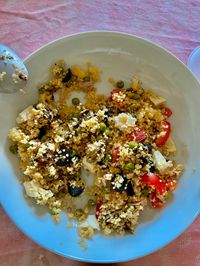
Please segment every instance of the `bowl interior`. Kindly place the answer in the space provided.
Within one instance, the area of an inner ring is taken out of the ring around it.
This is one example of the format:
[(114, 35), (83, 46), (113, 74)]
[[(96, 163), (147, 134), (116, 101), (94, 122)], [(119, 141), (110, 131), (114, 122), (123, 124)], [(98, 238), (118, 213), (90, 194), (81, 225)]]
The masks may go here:
[[(93, 33), (85, 33), (63, 38), (51, 43), (32, 54), (25, 61), (30, 76), (25, 94), (20, 92), (12, 95), (1, 95), (0, 100), (1, 141), (0, 152), (1, 171), (0, 188), (0, 197), (2, 205), (15, 223), (31, 238), (43, 246), (55, 252), (65, 256), (91, 262), (117, 262), (137, 258), (150, 253), (158, 249), (173, 240), (191, 223), (198, 213), (200, 204), (200, 181), (199, 177), (200, 163), (198, 133), (200, 129), (200, 85), (188, 69), (172, 55), (158, 46), (139, 38), (119, 33), (105, 32), (97, 32)], [(141, 218), (141, 222), (138, 226), (135, 235), (127, 235), (123, 237), (112, 237), (108, 238), (101, 235), (95, 236), (92, 241), (87, 241), (88, 250), (84, 251), (79, 245), (75, 222), (72, 228), (68, 228), (65, 214), (63, 212), (60, 224), (54, 224), (51, 217), (45, 209), (34, 205), (31, 201), (24, 198), (22, 187), (18, 180), (22, 176), (18, 168), (18, 160), (8, 152), (7, 132), (15, 123), (15, 119), (18, 113), (30, 104), (37, 103), (37, 86), (48, 79), (48, 69), (50, 65), (60, 59), (64, 59), (68, 65), (76, 64), (85, 65), (89, 62), (102, 69), (102, 80), (97, 86), (99, 92), (108, 93), (111, 87), (107, 81), (110, 76), (117, 80), (122, 79), (128, 82), (132, 76), (137, 76), (147, 88), (151, 88), (167, 100), (174, 113), (171, 120), (173, 128), (173, 138), (176, 142), (178, 151), (176, 160), (184, 164), (185, 169), (173, 198), (165, 208), (159, 211), (146, 210)]]

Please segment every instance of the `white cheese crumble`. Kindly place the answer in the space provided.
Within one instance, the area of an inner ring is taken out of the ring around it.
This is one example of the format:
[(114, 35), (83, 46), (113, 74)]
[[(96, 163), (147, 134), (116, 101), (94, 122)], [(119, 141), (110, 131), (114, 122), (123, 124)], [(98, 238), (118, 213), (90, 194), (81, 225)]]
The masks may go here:
[(81, 125), (79, 126), (83, 128), (88, 128), (90, 132), (95, 133), (100, 126), (98, 122), (98, 118), (96, 117), (91, 117), (90, 119), (82, 121)]
[(32, 180), (33, 181), (27, 181), (23, 183), (26, 193), (28, 196), (36, 199), (37, 203), (43, 205), (47, 203), (48, 199), (52, 197), (53, 195), (52, 191), (50, 190), (46, 190), (42, 188)]
[(126, 97), (126, 95), (122, 92), (121, 91), (119, 92), (113, 93), (112, 95), (112, 99), (115, 101), (119, 102), (123, 102), (123, 101)]
[(172, 167), (172, 162), (170, 161), (167, 162), (164, 156), (158, 151), (154, 151), (153, 153), (153, 157), (154, 163), (156, 167), (159, 171), (161, 173), (165, 172), (165, 170), (166, 170), (171, 167)]
[(114, 117), (115, 125), (118, 128), (122, 131), (125, 131), (130, 128), (135, 126), (136, 120), (137, 119), (129, 114), (124, 113), (120, 113), (119, 115)]
[(20, 113), (19, 114), (16, 119), (16, 121), (19, 125), (20, 124), (27, 121), (28, 120), (29, 120), (33, 112), (33, 106), (31, 105), (26, 108)]

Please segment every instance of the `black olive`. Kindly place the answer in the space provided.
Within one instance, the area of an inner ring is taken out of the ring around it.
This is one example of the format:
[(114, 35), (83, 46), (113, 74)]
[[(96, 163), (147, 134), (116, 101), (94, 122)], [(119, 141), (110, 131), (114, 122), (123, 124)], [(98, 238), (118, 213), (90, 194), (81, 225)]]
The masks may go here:
[(142, 157), (140, 157), (140, 159), (142, 162), (142, 167), (143, 167), (148, 164), (148, 160), (146, 158)]
[(56, 164), (59, 166), (70, 166), (72, 163), (72, 158), (74, 158), (74, 157), (78, 159), (78, 156), (74, 155), (72, 151), (65, 148), (60, 149), (56, 154), (55, 157)]
[(150, 144), (145, 144), (143, 145), (147, 148), (148, 152), (150, 152), (151, 154), (152, 150), (152, 145)]
[(128, 181), (127, 186), (127, 192), (128, 196), (133, 196), (135, 194), (133, 189), (132, 182), (130, 181)]
[(96, 163), (100, 166), (100, 167), (104, 169), (108, 168), (108, 166), (106, 166), (104, 161), (102, 160)]
[(83, 117), (87, 116), (90, 112), (87, 108), (85, 111), (84, 109), (81, 113), (82, 118)]
[(45, 126), (44, 126), (40, 128), (39, 131), (38, 139), (40, 139), (41, 140), (43, 136), (45, 136), (47, 131), (47, 127)]
[(73, 185), (69, 182), (68, 183), (68, 192), (72, 197), (76, 197), (80, 195), (84, 190), (84, 186), (77, 186), (77, 187)]
[(68, 68), (65, 76), (62, 80), (63, 82), (67, 82), (71, 79), (72, 75), (71, 69), (69, 68)]
[[(127, 178), (122, 175), (118, 174), (117, 174), (113, 176), (111, 180), (111, 183), (114, 190), (118, 192), (122, 192), (127, 189), (127, 182), (128, 182)], [(123, 181), (121, 182), (119, 187), (115, 185), (118, 178), (123, 178)]]
[(154, 169), (156, 168), (152, 165), (149, 170), (150, 170), (151, 173), (154, 173), (156, 169)]

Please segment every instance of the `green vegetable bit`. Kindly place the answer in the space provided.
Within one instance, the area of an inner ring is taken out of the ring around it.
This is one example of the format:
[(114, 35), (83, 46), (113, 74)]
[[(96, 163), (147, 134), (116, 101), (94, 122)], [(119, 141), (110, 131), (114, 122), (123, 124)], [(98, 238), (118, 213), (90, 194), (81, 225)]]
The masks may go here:
[(9, 149), (11, 153), (16, 154), (18, 153), (18, 148), (17, 144), (14, 144), (10, 146)]
[(132, 148), (139, 146), (138, 145), (138, 143), (134, 141), (132, 141), (128, 143), (129, 147)]
[(84, 211), (80, 208), (81, 209), (76, 209), (75, 213), (75, 217), (80, 218), (84, 213)]
[(94, 207), (95, 205), (95, 201), (93, 199), (89, 199), (88, 202), (88, 206), (90, 207)]
[(79, 105), (80, 104), (80, 100), (77, 98), (73, 98), (72, 100), (72, 104), (75, 105)]
[(107, 128), (105, 123), (101, 122), (100, 125), (100, 129), (103, 133), (106, 129)]
[(108, 194), (110, 192), (110, 188), (109, 187), (105, 187), (104, 186), (103, 191), (104, 194)]
[(111, 134), (111, 131), (108, 129), (107, 129), (103, 132), (108, 136), (112, 135)]
[(116, 83), (116, 87), (119, 88), (123, 88), (124, 86), (124, 82), (121, 80), (120, 80)]
[(130, 171), (135, 169), (135, 167), (134, 163), (130, 163), (132, 162), (128, 163), (124, 165), (124, 169)]
[(73, 112), (72, 117), (75, 118), (79, 119), (80, 117), (80, 113), (78, 112), (75, 113), (74, 114)]
[(141, 192), (142, 195), (146, 197), (147, 195), (148, 197), (148, 193), (149, 193), (147, 189), (143, 189)]
[(90, 81), (90, 76), (86, 76), (82, 79), (86, 82)]
[(112, 156), (109, 154), (108, 153), (105, 157), (106, 162), (107, 161), (111, 161), (112, 160)]

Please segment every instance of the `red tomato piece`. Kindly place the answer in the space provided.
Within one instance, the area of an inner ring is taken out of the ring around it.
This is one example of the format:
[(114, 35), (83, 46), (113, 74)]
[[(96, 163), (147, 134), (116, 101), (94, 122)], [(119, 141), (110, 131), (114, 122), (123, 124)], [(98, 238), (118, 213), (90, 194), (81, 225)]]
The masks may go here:
[(171, 126), (170, 122), (169, 122), (165, 120), (161, 121), (161, 131), (158, 135), (155, 141), (156, 145), (159, 146), (163, 146), (166, 142), (168, 139), (170, 135), (171, 130)]
[(161, 111), (162, 114), (167, 118), (171, 117), (172, 113), (172, 110), (170, 108), (166, 107), (164, 107)]
[(142, 183), (149, 186), (156, 186), (159, 182), (160, 178), (157, 174), (153, 173), (148, 173), (144, 174), (141, 178)]
[(176, 180), (169, 180), (166, 184), (167, 189), (171, 191), (175, 190), (177, 185), (177, 184)]
[(133, 131), (133, 132), (128, 134), (127, 137), (129, 141), (133, 141), (133, 140), (139, 143), (140, 142), (141, 142), (146, 139), (146, 133), (143, 129), (139, 128)]
[(161, 195), (165, 194), (167, 190), (167, 187), (166, 182), (161, 179), (160, 179), (158, 183), (155, 187), (157, 192)]
[(118, 160), (119, 156), (119, 147), (117, 147), (113, 149), (112, 154), (112, 163), (114, 163)]
[(97, 202), (96, 207), (96, 219), (98, 220), (100, 212), (100, 210), (102, 203), (101, 202)]
[(141, 178), (142, 183), (148, 186), (153, 186), (157, 192), (161, 195), (162, 195), (167, 191), (166, 182), (162, 180), (159, 176), (160, 175), (158, 175), (154, 173), (148, 173), (144, 174)]
[(157, 196), (155, 192), (151, 193), (149, 198), (151, 205), (155, 208), (161, 208), (165, 205), (164, 204)]

